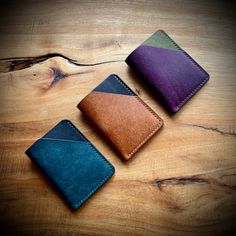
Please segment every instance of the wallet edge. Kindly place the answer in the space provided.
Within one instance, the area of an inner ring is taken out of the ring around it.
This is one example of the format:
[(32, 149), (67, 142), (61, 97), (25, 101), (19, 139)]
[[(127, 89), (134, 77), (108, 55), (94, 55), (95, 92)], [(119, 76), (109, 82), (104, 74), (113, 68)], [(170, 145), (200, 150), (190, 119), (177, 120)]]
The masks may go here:
[(115, 172), (115, 168), (100, 152), (82, 133), (70, 120), (66, 119), (62, 120), (65, 121), (69, 124), (69, 126), (72, 128), (81, 136), (86, 140), (90, 147), (106, 164), (109, 168), (110, 169), (108, 174), (91, 190), (76, 204), (71, 204), (71, 207), (75, 210), (77, 209), (87, 201), (97, 190), (101, 187), (113, 176)]

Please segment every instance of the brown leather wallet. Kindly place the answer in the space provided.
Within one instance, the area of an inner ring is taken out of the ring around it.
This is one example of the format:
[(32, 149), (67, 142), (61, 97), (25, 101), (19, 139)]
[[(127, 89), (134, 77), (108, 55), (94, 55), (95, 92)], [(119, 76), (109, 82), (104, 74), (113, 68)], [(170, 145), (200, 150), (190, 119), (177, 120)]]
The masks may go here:
[(163, 123), (162, 119), (146, 104), (116, 75), (111, 75), (101, 83), (80, 102), (77, 107), (102, 131), (116, 148), (125, 160), (130, 159), (134, 153), (162, 127)]

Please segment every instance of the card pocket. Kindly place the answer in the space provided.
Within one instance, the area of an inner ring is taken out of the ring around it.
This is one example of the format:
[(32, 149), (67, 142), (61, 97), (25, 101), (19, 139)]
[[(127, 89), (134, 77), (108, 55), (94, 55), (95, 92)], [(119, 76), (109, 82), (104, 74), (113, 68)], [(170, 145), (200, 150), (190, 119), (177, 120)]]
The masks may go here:
[(162, 119), (146, 104), (116, 75), (111, 75), (99, 85), (79, 103), (77, 107), (102, 131), (125, 160), (130, 159), (139, 149), (145, 143), (160, 129), (163, 124)]
[(169, 110), (174, 113), (178, 111), (209, 79), (209, 75), (198, 63), (179, 46), (163, 31), (161, 29), (155, 33), (136, 49), (126, 58), (126, 62), (133, 70), (137, 72), (140, 76), (163, 100)]
[(96, 191), (114, 174), (115, 169), (95, 147), (91, 143), (69, 120), (63, 120), (45, 135), (33, 144), (26, 152), (29, 157), (41, 170), (57, 188), (68, 202), (72, 209), (77, 209)]

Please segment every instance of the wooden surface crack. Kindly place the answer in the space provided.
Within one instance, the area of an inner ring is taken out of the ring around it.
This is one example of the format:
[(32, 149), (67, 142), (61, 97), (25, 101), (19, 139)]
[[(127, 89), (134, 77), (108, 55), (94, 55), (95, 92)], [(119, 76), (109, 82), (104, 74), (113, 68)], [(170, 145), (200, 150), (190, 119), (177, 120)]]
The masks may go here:
[(27, 68), (32, 66), (36, 64), (47, 60), (51, 58), (58, 57), (64, 58), (66, 60), (70, 63), (74, 65), (81, 66), (97, 66), (99, 65), (113, 63), (122, 62), (125, 60), (112, 60), (86, 64), (82, 63), (78, 63), (77, 60), (70, 58), (62, 54), (58, 53), (51, 53), (47, 54), (33, 57), (18, 57), (4, 58), (0, 58), (0, 72), (4, 73), (8, 72), (15, 71)]
[(236, 186), (232, 185), (229, 185), (225, 183), (219, 182), (218, 180), (208, 177), (209, 178), (202, 177), (201, 173), (200, 175), (185, 176), (173, 177), (166, 178), (162, 179), (157, 179), (152, 182), (152, 184), (156, 186), (162, 191), (164, 187), (170, 186), (183, 185), (206, 184), (211, 185), (212, 185), (230, 190), (236, 190)]
[(53, 72), (53, 81), (51, 83), (49, 87), (50, 87), (59, 81), (68, 77), (71, 76), (84, 74), (92, 72), (92, 70), (83, 71), (75, 73), (63, 73), (60, 69), (56, 68), (51, 68)]
[(173, 177), (162, 179), (157, 179), (153, 182), (161, 191), (163, 187), (170, 185), (181, 185), (198, 184), (207, 184), (208, 182), (208, 180), (200, 177), (198, 176), (183, 176), (179, 177)]
[(205, 130), (209, 130), (210, 131), (219, 133), (223, 135), (228, 135), (236, 137), (236, 134), (233, 129), (233, 131), (224, 131), (216, 127), (209, 127), (201, 125), (195, 124), (191, 124), (185, 123), (184, 125), (190, 126), (203, 129)]

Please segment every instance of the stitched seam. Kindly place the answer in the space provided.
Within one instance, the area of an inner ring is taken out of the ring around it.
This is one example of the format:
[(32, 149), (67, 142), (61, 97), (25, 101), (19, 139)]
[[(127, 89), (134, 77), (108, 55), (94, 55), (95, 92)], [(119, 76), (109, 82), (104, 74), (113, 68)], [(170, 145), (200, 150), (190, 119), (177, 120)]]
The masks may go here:
[(110, 170), (110, 171), (95, 187), (81, 199), (78, 203), (79, 204), (74, 205), (75, 208), (77, 208), (85, 201), (101, 186), (106, 182), (109, 177), (111, 177), (111, 176), (113, 172), (113, 167), (101, 154), (91, 143), (71, 122), (67, 121), (66, 121), (70, 126), (71, 127), (83, 138), (87, 141), (90, 146), (101, 159), (109, 166)]
[[(203, 73), (207, 75), (208, 75), (206, 71), (191, 58), (192, 57), (188, 55), (187, 52), (186, 52), (171, 38), (170, 37), (167, 33), (161, 30), (160, 32), (178, 49), (182, 52), (183, 52), (183, 53), (193, 64), (194, 65)], [(202, 83), (197, 86), (186, 98), (185, 96), (185, 99), (181, 101), (179, 105), (177, 107), (178, 109), (193, 95), (200, 89), (207, 80), (207, 77), (205, 77)]]
[(123, 82), (117, 75), (114, 75), (118, 82), (123, 85), (123, 87), (127, 89), (131, 94), (135, 95), (135, 97), (139, 103), (143, 105), (157, 120), (158, 122), (157, 127), (142, 140), (132, 151), (127, 154), (128, 156), (129, 157), (133, 155), (149, 138), (161, 127), (162, 123), (160, 119), (154, 111), (139, 97)]
[(156, 131), (160, 128), (162, 124), (161, 121), (154, 111), (149, 107), (138, 97), (136, 97), (137, 100), (143, 105), (144, 105), (149, 112), (156, 118), (158, 122), (157, 127), (142, 140), (128, 155), (129, 157), (133, 155), (146, 141), (154, 135)]
[(208, 80), (204, 79), (202, 83), (197, 86), (199, 87), (197, 87), (183, 100), (182, 101), (177, 107), (178, 109), (183, 106), (183, 104), (197, 92), (206, 82)]
[(175, 45), (175, 48), (180, 50), (183, 51), (183, 50), (173, 39), (172, 41), (172, 37), (171, 39), (168, 34), (162, 30), (160, 30), (160, 34), (161, 32), (165, 37), (166, 39), (170, 41), (173, 45), (174, 47)]

